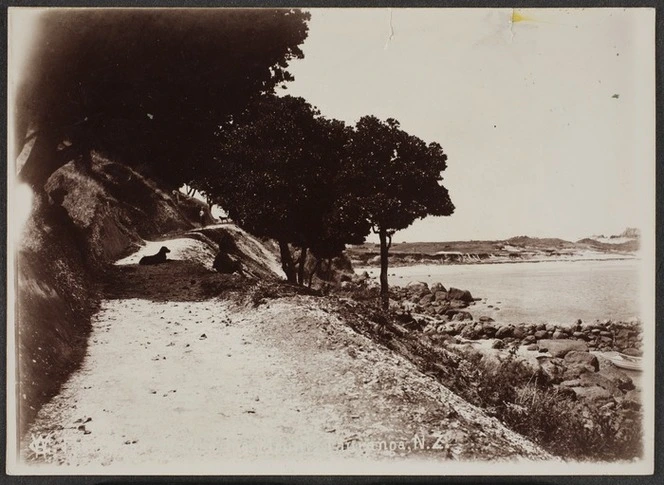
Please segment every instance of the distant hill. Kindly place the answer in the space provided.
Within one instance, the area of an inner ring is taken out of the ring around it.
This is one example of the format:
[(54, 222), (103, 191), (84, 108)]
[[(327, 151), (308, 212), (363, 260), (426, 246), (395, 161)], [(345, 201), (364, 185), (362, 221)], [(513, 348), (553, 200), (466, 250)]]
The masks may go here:
[[(450, 263), (491, 263), (546, 260), (597, 259), (630, 257), (640, 248), (638, 239), (626, 238), (614, 239), (609, 242), (591, 238), (585, 238), (575, 242), (568, 241), (558, 238), (536, 238), (522, 235), (503, 240), (479, 241), (419, 242), (394, 244), (390, 250), (390, 264), (395, 265)], [(349, 248), (347, 252), (355, 265), (377, 265), (380, 252), (379, 244), (366, 243), (366, 244)]]
[(526, 236), (516, 236), (505, 241), (511, 245), (522, 246), (549, 248), (566, 248), (575, 246), (574, 244), (568, 241), (558, 238), (534, 238)]
[(636, 228), (626, 228), (620, 236), (620, 237), (633, 238), (637, 239), (640, 238), (640, 230)]
[(594, 235), (588, 238), (581, 239), (576, 243), (592, 245), (594, 247), (612, 250), (631, 251), (635, 251), (639, 249), (640, 235), (640, 230), (636, 228), (626, 228), (621, 234), (608, 236), (602, 235)]
[(639, 248), (639, 239), (629, 239), (612, 242), (606, 242), (590, 238), (585, 238), (577, 241), (577, 246), (584, 245), (598, 251), (609, 252), (636, 252)]

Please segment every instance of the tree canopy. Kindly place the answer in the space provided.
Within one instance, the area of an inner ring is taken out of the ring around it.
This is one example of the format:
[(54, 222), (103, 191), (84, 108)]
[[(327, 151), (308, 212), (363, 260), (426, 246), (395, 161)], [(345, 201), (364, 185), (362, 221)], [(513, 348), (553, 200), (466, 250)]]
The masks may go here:
[(300, 271), (309, 248), (318, 258), (330, 258), (339, 254), (348, 242), (362, 243), (370, 230), (363, 213), (343, 199), (343, 187), (338, 183), (350, 131), (342, 122), (323, 118), (319, 112), (302, 98), (263, 96), (252, 101), (247, 108), (219, 131), (218, 155), (204, 172), (207, 180), (204, 190), (212, 194), (214, 200), (224, 207), (238, 224), (256, 235), (273, 238), (279, 241), (284, 269), (290, 281), (295, 280), (295, 271), (288, 248), (288, 244), (301, 248)]
[(301, 248), (299, 266), (301, 272), (308, 249), (318, 258), (328, 259), (340, 254), (347, 244), (362, 244), (372, 227), (381, 239), (381, 279), (384, 302), (387, 296), (387, 259), (392, 233), (410, 225), (414, 220), (430, 215), (450, 215), (454, 209), (447, 190), (441, 183), (447, 157), (439, 144), (426, 142), (403, 131), (396, 120), (381, 121), (374, 117), (363, 117), (354, 128), (348, 128), (341, 121), (327, 119), (302, 98), (264, 96), (255, 99), (237, 116), (219, 130), (217, 156), (204, 171), (204, 190), (226, 209), (236, 222), (256, 235), (276, 239), (280, 245), (283, 268), (289, 280), (302, 282), (302, 276), (297, 277), (288, 245)]
[(379, 236), (381, 244), (381, 293), (385, 307), (388, 301), (388, 287), (387, 276), (388, 252), (394, 232), (407, 227), (417, 219), (430, 215), (447, 216), (453, 213), (454, 207), (447, 190), (442, 184), (442, 173), (447, 167), (447, 156), (440, 145), (434, 142), (427, 144), (422, 140), (403, 131), (396, 120), (388, 119), (384, 122), (373, 116), (365, 116), (358, 121), (352, 135), (345, 169), (344, 183), (348, 196), (354, 199), (354, 203), (363, 209), (374, 230)]
[[(34, 145), (18, 176), (39, 192), (50, 174), (72, 158), (89, 164), (93, 148), (142, 169), (165, 184), (176, 187), (185, 183), (204, 192), (208, 199), (223, 206), (237, 223), (256, 235), (278, 240), (288, 280), (302, 282), (302, 272), (308, 251), (321, 260), (335, 257), (349, 244), (362, 244), (372, 227), (381, 240), (381, 295), (387, 304), (387, 256), (393, 233), (428, 215), (449, 216), (455, 209), (441, 180), (447, 158), (439, 144), (426, 142), (403, 131), (396, 120), (365, 116), (353, 127), (326, 117), (302, 98), (274, 95), (275, 88), (294, 78), (287, 70), (290, 61), (304, 56), (299, 46), (307, 38), (309, 14), (293, 9), (71, 9), (44, 12), (24, 82), (18, 87), (14, 108), (18, 148), (35, 138)], [(290, 248), (301, 248), (297, 275)]]
[(352, 136), (346, 172), (345, 182), (348, 192), (353, 195), (364, 209), (374, 228), (394, 231), (406, 228), (415, 220), (429, 215), (442, 216), (450, 215), (454, 209), (447, 190), (442, 184), (442, 173), (447, 167), (447, 156), (440, 145), (434, 142), (427, 145), (424, 141), (402, 130), (398, 121), (389, 118), (384, 122), (373, 116), (365, 116), (358, 121)]
[(68, 9), (43, 13), (25, 82), (18, 89), (15, 111), (17, 144), (19, 150), (31, 135), (38, 136), (37, 144), (20, 175), (37, 187), (60, 163), (53, 154), (63, 139), (69, 140), (73, 149), (84, 153), (91, 147), (119, 155), (127, 162), (145, 163), (167, 183), (178, 185), (189, 180), (197, 165), (191, 161), (200, 160), (215, 130), (232, 114), (242, 109), (253, 95), (272, 92), (276, 86), (293, 78), (286, 68), (290, 60), (304, 57), (299, 45), (307, 38), (309, 14), (298, 10), (282, 9)]

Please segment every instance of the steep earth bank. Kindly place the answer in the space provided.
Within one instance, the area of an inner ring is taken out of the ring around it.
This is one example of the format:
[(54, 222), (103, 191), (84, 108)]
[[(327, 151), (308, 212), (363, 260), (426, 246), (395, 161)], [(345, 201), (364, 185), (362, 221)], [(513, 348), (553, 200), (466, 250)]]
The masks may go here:
[(94, 154), (92, 167), (88, 172), (72, 161), (55, 172), (49, 179), (44, 194), (35, 196), (31, 215), (22, 231), (16, 256), (17, 272), (17, 371), (18, 395), (17, 411), (20, 431), (24, 433), (40, 406), (57, 393), (60, 386), (83, 359), (90, 328), (90, 318), (99, 303), (98, 282), (108, 263), (139, 246), (144, 238), (194, 227), (170, 197), (149, 180), (127, 167)]

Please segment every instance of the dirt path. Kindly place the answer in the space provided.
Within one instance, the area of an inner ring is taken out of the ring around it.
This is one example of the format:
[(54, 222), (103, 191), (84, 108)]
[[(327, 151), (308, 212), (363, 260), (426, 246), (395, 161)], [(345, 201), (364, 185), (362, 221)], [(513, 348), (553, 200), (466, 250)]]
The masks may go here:
[[(210, 255), (202, 257), (198, 241), (178, 239), (175, 257), (181, 260), (155, 267), (119, 266), (100, 311), (95, 315), (87, 356), (80, 371), (75, 372), (59, 394), (41, 410), (27, 440), (34, 448), (25, 454), (34, 459), (34, 449), (47, 452), (36, 461), (65, 474), (75, 471), (107, 473), (201, 473), (322, 471), (321, 464), (353, 459), (374, 460), (397, 458), (396, 462), (492, 459), (548, 459), (545, 452), (501, 425), (415, 369), (411, 363), (350, 330), (335, 314), (333, 308), (314, 298), (299, 296), (270, 301), (255, 308), (205, 296), (220, 275), (205, 269)], [(273, 463), (270, 469), (255, 469), (256, 461)], [(329, 468), (328, 472), (344, 472), (338, 468)]]

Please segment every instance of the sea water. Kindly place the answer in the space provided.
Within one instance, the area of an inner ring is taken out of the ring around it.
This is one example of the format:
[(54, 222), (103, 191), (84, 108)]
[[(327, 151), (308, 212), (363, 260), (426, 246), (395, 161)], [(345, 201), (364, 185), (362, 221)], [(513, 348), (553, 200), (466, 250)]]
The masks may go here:
[[(440, 282), (447, 288), (452, 287), (469, 290), (474, 297), (483, 299), (468, 308), (475, 318), (486, 315), (500, 322), (519, 323), (556, 323), (571, 324), (580, 319), (586, 322), (605, 319), (626, 320), (639, 316), (641, 301), (639, 290), (639, 273), (642, 263), (636, 259), (625, 260), (528, 262), (493, 264), (454, 264), (418, 265), (389, 268), (389, 284), (403, 286), (413, 281), (422, 281), (430, 284)], [(356, 272), (368, 271), (371, 277), (378, 279), (379, 268), (357, 268)]]

